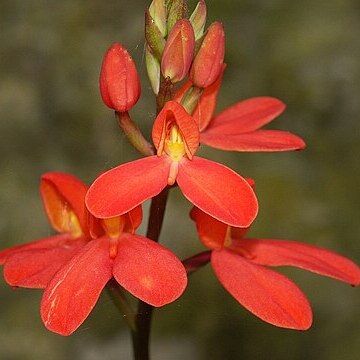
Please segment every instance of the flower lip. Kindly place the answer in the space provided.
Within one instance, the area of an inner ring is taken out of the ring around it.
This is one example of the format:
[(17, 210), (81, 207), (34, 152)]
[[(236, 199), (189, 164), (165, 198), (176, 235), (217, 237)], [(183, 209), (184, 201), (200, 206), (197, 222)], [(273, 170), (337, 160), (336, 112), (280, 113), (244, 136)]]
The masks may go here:
[(185, 153), (190, 160), (191, 160), (199, 145), (199, 139), (200, 135), (197, 125), (191, 115), (188, 114), (181, 104), (176, 101), (168, 101), (157, 117), (154, 123), (152, 133), (153, 141), (156, 148), (158, 156), (160, 156), (166, 153), (175, 161), (180, 161)]
[(86, 212), (84, 201), (87, 189), (86, 185), (72, 175), (58, 172), (53, 172), (44, 174), (41, 179), (40, 190), (45, 210), (50, 223), (57, 232), (68, 234), (74, 238), (77, 238), (88, 233), (88, 230)]

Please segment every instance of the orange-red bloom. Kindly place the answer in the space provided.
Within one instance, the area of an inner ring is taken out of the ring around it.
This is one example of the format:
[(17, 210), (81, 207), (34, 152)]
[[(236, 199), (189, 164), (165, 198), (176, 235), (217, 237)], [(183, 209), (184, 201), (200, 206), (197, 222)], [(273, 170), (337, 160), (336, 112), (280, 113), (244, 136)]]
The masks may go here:
[(44, 292), (41, 305), (41, 318), (48, 329), (62, 335), (69, 335), (77, 329), (87, 317), (95, 305), (104, 287), (112, 277), (124, 288), (138, 298), (156, 307), (162, 306), (176, 300), (183, 292), (187, 284), (187, 276), (184, 267), (174, 254), (157, 243), (134, 233), (142, 219), (142, 211), (140, 205), (128, 213), (121, 216), (104, 220), (99, 220), (100, 227), (93, 227), (92, 236), (97, 238), (91, 241), (85, 246), (64, 266), (54, 276)]
[[(289, 132), (277, 130), (260, 129), (265, 125), (272, 121), (284, 111), (286, 106), (283, 102), (275, 98), (263, 96), (251, 98), (237, 103), (223, 111), (214, 117), (218, 93), (220, 89), (224, 70), (226, 66), (223, 65), (221, 73), (215, 82), (204, 90), (193, 113), (193, 116), (199, 127), (200, 133), (200, 143), (223, 150), (236, 151), (259, 152), (300, 150), (305, 148), (305, 143), (301, 138)], [(186, 92), (194, 85), (189, 79), (179, 90), (176, 95), (176, 100), (180, 101)]]
[(120, 112), (127, 112), (134, 106), (140, 97), (141, 89), (140, 81), (138, 75), (135, 65), (128, 51), (119, 43), (114, 43), (107, 51), (103, 60), (100, 75), (100, 88), (101, 96), (105, 104), (110, 108)]
[(4, 266), (4, 275), (5, 279), (10, 285), (15, 286), (31, 288), (45, 288), (55, 273), (81, 249), (90, 239), (89, 231), (87, 223), (87, 218), (88, 214), (84, 202), (87, 186), (79, 180), (71, 175), (57, 172), (51, 172), (43, 175), (41, 179), (40, 190), (45, 210), (51, 225), (59, 234), (46, 238), (34, 241), (27, 244), (16, 246), (0, 251), (0, 264)]
[(197, 208), (192, 208), (191, 217), (196, 223), (199, 236), (204, 245), (211, 249), (211, 264), (218, 278), (227, 291), (242, 305), (252, 313), (268, 323), (281, 327), (302, 330), (308, 329), (312, 322), (312, 313), (310, 305), (302, 291), (291, 281), (283, 275), (269, 269), (264, 266), (293, 266), (307, 270), (342, 281), (354, 286), (360, 285), (360, 268), (350, 260), (340, 255), (325, 249), (292, 241), (265, 239), (244, 239), (247, 229), (233, 228), (214, 219)]
[(140, 299), (154, 306), (162, 306), (175, 300), (182, 294), (187, 284), (187, 277), (184, 267), (174, 254), (156, 242), (135, 234), (136, 229), (142, 221), (142, 213), (141, 206), (136, 207), (130, 212), (118, 217), (102, 220), (94, 218), (85, 207), (85, 195), (88, 187), (72, 175), (61, 173), (48, 173), (42, 176), (40, 189), (47, 215), (51, 224), (60, 234), (26, 244), (9, 248), (0, 252), (0, 263), (4, 265), (4, 278), (10, 285), (31, 288), (45, 288), (41, 306), (41, 316), (46, 328), (62, 335), (69, 335), (81, 325), (95, 305), (103, 288), (112, 277), (124, 288)]
[(258, 209), (257, 198), (248, 182), (230, 169), (218, 163), (194, 156), (199, 145), (199, 132), (198, 127), (194, 120), (177, 101), (169, 101), (164, 107), (154, 122), (152, 134), (154, 144), (157, 150), (157, 155), (151, 156), (121, 165), (101, 175), (91, 186), (86, 197), (86, 202), (89, 209), (96, 217), (105, 218), (121, 215), (132, 209), (146, 200), (159, 194), (167, 185), (171, 185), (176, 182), (187, 199), (207, 213), (221, 221), (225, 222), (234, 226), (243, 227), (249, 226), (256, 216)]

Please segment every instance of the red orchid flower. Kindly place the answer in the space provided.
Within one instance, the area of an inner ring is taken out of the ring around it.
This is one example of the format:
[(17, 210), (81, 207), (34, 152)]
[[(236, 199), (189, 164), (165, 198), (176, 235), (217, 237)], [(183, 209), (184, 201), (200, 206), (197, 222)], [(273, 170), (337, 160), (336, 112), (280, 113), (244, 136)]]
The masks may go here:
[(51, 172), (43, 175), (41, 179), (40, 190), (43, 202), (47, 216), (51, 225), (59, 234), (22, 245), (11, 247), (0, 251), (0, 264), (4, 266), (4, 275), (5, 279), (10, 285), (15, 286), (31, 288), (45, 288), (50, 280), (60, 268), (63, 265), (68, 261), (90, 240), (89, 231), (87, 224), (87, 218), (88, 214), (84, 201), (87, 190), (87, 186), (72, 175), (58, 172)]
[[(239, 102), (228, 108), (214, 117), (214, 115), (218, 93), (220, 89), (223, 75), (226, 66), (224, 63), (221, 73), (215, 82), (204, 90), (192, 115), (200, 128), (200, 143), (219, 149), (231, 151), (260, 152), (300, 150), (305, 148), (305, 143), (301, 138), (289, 132), (274, 130), (262, 129), (260, 128), (272, 121), (284, 111), (286, 106), (282, 101), (272, 97), (255, 97)], [(189, 89), (194, 85), (189, 79), (178, 91), (175, 97), (176, 101), (180, 101)]]
[(205, 212), (218, 219), (235, 226), (242, 227), (249, 226), (256, 216), (258, 209), (257, 198), (248, 182), (230, 169), (218, 163), (194, 156), (199, 145), (199, 132), (198, 127), (194, 120), (177, 101), (168, 101), (154, 122), (152, 134), (154, 144), (157, 150), (157, 155), (151, 156), (121, 165), (108, 171), (97, 178), (88, 191), (86, 201), (89, 210), (98, 218), (106, 218), (120, 215), (127, 212), (144, 201), (157, 195), (168, 185), (172, 185), (176, 182), (187, 199)]
[(104, 287), (112, 277), (123, 287), (132, 294), (147, 303), (157, 307), (167, 304), (177, 299), (185, 290), (187, 283), (187, 275), (184, 267), (173, 253), (157, 243), (134, 233), (142, 219), (142, 211), (140, 205), (124, 215), (99, 221), (102, 228), (93, 227), (92, 236), (97, 238), (87, 244), (64, 266), (54, 276), (44, 292), (41, 305), (41, 316), (45, 325), (49, 330), (66, 336), (75, 331), (85, 320), (95, 305)]
[(244, 239), (247, 229), (240, 229), (231, 227), (214, 219), (197, 208), (193, 208), (191, 212), (191, 218), (195, 221), (200, 239), (211, 250), (211, 263), (217, 277), (228, 292), (242, 305), (248, 310), (261, 319), (276, 326), (300, 330), (307, 330), (312, 324), (312, 312), (309, 302), (301, 290), (285, 276), (269, 269), (264, 266), (293, 266), (326, 276), (334, 278), (354, 286), (358, 286), (360, 282), (360, 268), (350, 260), (340, 255), (325, 249), (293, 241), (266, 239)]

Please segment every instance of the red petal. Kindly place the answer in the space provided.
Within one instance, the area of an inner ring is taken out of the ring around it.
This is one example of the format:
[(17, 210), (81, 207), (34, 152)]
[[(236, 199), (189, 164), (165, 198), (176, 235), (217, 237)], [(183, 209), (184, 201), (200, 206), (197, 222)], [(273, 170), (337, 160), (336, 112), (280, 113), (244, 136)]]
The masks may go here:
[(88, 187), (81, 181), (75, 177), (69, 174), (58, 172), (51, 172), (43, 175), (41, 179), (40, 190), (46, 213), (52, 225), (57, 231), (61, 232), (65, 231), (63, 221), (64, 211), (73, 211), (80, 223), (81, 228), (83, 232), (87, 233), (87, 217), (85, 205), (85, 197)]
[(128, 219), (128, 224), (126, 224), (125, 228), (127, 228), (126, 232), (134, 233), (135, 231), (140, 225), (142, 221), (143, 215), (142, 208), (141, 204), (133, 209), (127, 214)]
[(247, 152), (262, 151), (268, 152), (273, 151), (281, 151), (300, 150), (305, 148), (305, 143), (301, 138), (288, 132), (275, 130), (258, 130), (246, 133), (236, 133), (236, 128), (232, 134), (224, 134), (220, 132), (219, 128), (213, 128), (208, 132), (206, 131), (201, 134), (201, 143), (205, 144), (212, 147), (224, 150), (235, 151), (249, 151)]
[(9, 285), (28, 288), (45, 288), (49, 283), (59, 269), (63, 266), (85, 245), (83, 241), (78, 242), (60, 247), (49, 249), (36, 249), (19, 252), (8, 258), (4, 267), (4, 277)]
[(227, 64), (223, 64), (221, 71), (216, 81), (211, 85), (205, 89), (201, 96), (198, 104), (193, 114), (194, 119), (198, 123), (200, 132), (201, 132), (207, 127), (211, 120), (215, 111), (216, 106), (217, 98), (222, 82), (223, 74)]
[(125, 234), (119, 239), (118, 253), (114, 265), (113, 273), (118, 283), (135, 296), (147, 303), (157, 307), (173, 302), (182, 294), (186, 287), (187, 283), (187, 275), (184, 267), (174, 254), (162, 246), (155, 242), (146, 238), (136, 235)]
[(58, 235), (54, 236), (33, 241), (32, 242), (4, 249), (4, 250), (0, 251), (0, 265), (2, 265), (6, 262), (9, 257), (19, 252), (35, 249), (49, 249), (54, 248), (60, 246), (70, 238), (67, 234)]
[(254, 131), (273, 120), (283, 112), (286, 105), (276, 98), (266, 97), (255, 97), (237, 103), (234, 105), (228, 108), (216, 116), (211, 122), (206, 132), (214, 135), (215, 134), (227, 135), (235, 133), (242, 133)]
[(101, 218), (108, 218), (118, 216), (128, 212), (146, 200), (160, 193), (162, 189), (166, 187), (171, 163), (167, 156), (157, 157), (159, 156), (151, 156), (121, 165), (106, 172), (97, 178), (91, 186), (86, 197), (86, 204), (94, 216)]
[(192, 155), (195, 153), (199, 145), (199, 139), (200, 135), (199, 132), (198, 127), (193, 118), (187, 112), (182, 105), (175, 101), (168, 101), (165, 105), (161, 111), (158, 115), (154, 123), (152, 131), (152, 136), (155, 147), (162, 150), (166, 135), (166, 125), (170, 122), (175, 122), (178, 126), (188, 149)]
[(302, 291), (291, 281), (283, 275), (263, 267), (250, 262), (238, 255), (226, 250), (212, 252), (211, 262), (215, 272), (221, 283), (232, 296), (242, 305), (248, 310), (261, 319), (276, 326), (300, 330), (306, 330), (311, 326), (312, 320), (312, 311), (309, 303)]
[(59, 270), (46, 289), (43, 296), (41, 306), (41, 316), (44, 323), (47, 328), (52, 331), (65, 336), (69, 335), (75, 331), (83, 322), (87, 317), (95, 305), (103, 288), (112, 276), (112, 268), (113, 262), (109, 257), (109, 241), (105, 238), (101, 238), (90, 242), (69, 262)]
[(238, 227), (246, 227), (250, 225), (257, 215), (258, 209), (258, 205), (256, 197), (253, 190), (246, 180), (230, 169), (218, 163), (205, 159), (194, 157), (192, 161), (184, 159), (179, 163), (179, 170), (177, 178), (177, 182), (183, 193), (187, 199), (200, 209), (218, 220), (230, 225)]
[(194, 206), (190, 213), (191, 219), (195, 221), (198, 233), (200, 239), (204, 245), (211, 249), (219, 249), (223, 247), (229, 226), (215, 219), (198, 208)]
[(266, 239), (236, 239), (234, 242), (235, 247), (246, 250), (253, 257), (252, 261), (262, 265), (277, 266), (293, 266), (337, 279), (355, 286), (360, 285), (360, 268), (350, 260), (338, 254), (325, 249), (314, 246), (293, 241), (289, 241)]

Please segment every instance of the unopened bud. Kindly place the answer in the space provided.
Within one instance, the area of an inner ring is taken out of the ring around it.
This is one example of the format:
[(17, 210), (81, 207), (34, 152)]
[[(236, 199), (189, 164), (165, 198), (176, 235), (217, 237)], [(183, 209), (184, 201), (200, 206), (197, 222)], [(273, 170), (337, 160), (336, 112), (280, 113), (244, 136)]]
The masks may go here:
[(148, 76), (154, 93), (157, 95), (159, 91), (160, 81), (160, 64), (158, 60), (152, 53), (149, 47), (147, 46), (146, 45), (145, 54), (145, 59), (147, 71)]
[(156, 25), (164, 38), (167, 35), (166, 16), (166, 9), (165, 0), (153, 0), (149, 8), (149, 12), (151, 16), (154, 20)]
[(164, 48), (165, 44), (165, 40), (162, 34), (155, 21), (152, 17), (149, 11), (150, 10), (146, 10), (145, 15), (145, 36), (147, 45), (150, 47), (151, 51), (159, 60), (160, 61)]
[(176, 23), (171, 32), (166, 43), (161, 63), (161, 70), (164, 77), (170, 79), (173, 84), (184, 79), (188, 72), (193, 59), (195, 43), (194, 31), (190, 22), (186, 19), (182, 19)]
[(206, 21), (207, 13), (207, 9), (206, 4), (204, 0), (200, 0), (197, 5), (195, 9), (190, 17), (190, 21), (194, 29), (195, 37), (196, 41), (201, 38), (204, 32), (204, 29)]
[(178, 21), (182, 19), (187, 17), (187, 0), (169, 0), (167, 5), (168, 7), (168, 14), (167, 25), (168, 33), (170, 33), (172, 29)]
[(203, 88), (210, 86), (218, 77), (221, 71), (224, 58), (225, 48), (225, 36), (223, 27), (221, 23), (215, 21), (208, 29), (201, 46), (195, 58), (190, 71), (190, 78), (195, 86)]
[(141, 89), (139, 78), (135, 65), (128, 51), (119, 43), (114, 43), (107, 51), (103, 60), (100, 75), (100, 88), (101, 96), (105, 104), (110, 108), (118, 112), (126, 112), (133, 107), (140, 97)]

